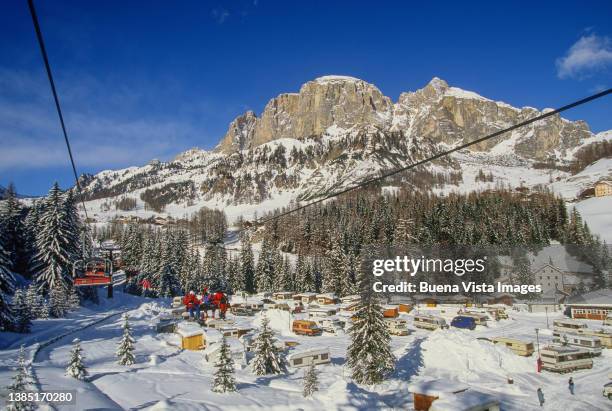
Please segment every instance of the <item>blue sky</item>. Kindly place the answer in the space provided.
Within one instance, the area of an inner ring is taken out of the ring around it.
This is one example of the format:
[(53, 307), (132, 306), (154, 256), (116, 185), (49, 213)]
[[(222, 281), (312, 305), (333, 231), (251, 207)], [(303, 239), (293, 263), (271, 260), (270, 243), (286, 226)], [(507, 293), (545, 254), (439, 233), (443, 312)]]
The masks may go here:
[[(80, 173), (147, 163), (150, 158), (169, 159), (189, 147), (214, 148), (234, 117), (249, 109), (259, 114), (269, 99), (280, 93), (297, 91), (302, 83), (328, 73), (356, 76), (376, 85), (395, 101), (401, 92), (421, 88), (435, 75), (451, 84), (516, 106), (555, 107), (612, 85), (612, 1), (573, 2), (484, 2), (480, 3), (320, 1), (302, 2), (258, 0), (239, 1), (97, 1), (35, 1)], [(2, 3), (0, 22), (0, 186), (13, 181), (21, 193), (43, 194), (56, 179), (65, 188), (73, 183), (68, 160), (25, 0)], [(596, 132), (612, 128), (612, 97), (565, 114), (568, 119), (585, 119)]]

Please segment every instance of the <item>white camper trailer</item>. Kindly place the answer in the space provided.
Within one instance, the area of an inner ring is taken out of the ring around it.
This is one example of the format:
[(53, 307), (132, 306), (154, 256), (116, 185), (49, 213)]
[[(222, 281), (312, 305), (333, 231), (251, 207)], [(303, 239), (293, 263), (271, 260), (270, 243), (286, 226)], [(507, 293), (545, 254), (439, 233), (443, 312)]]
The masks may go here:
[(417, 328), (432, 330), (444, 328), (448, 328), (447, 324), (444, 318), (431, 315), (423, 314), (418, 314), (414, 316), (414, 326)]
[(324, 348), (320, 349), (316, 349), (294, 353), (287, 356), (287, 360), (290, 366), (295, 367), (303, 367), (313, 365), (325, 364), (331, 362), (329, 348)]
[(602, 346), (601, 341), (598, 337), (587, 335), (581, 335), (556, 331), (553, 334), (553, 342), (558, 344), (565, 345), (569, 345), (579, 347), (584, 349), (590, 352), (594, 356), (601, 355), (601, 348)]
[(561, 346), (548, 346), (541, 349), (542, 369), (555, 372), (568, 372), (580, 369), (589, 369), (593, 367), (593, 362), (590, 353), (586, 350), (577, 347)]

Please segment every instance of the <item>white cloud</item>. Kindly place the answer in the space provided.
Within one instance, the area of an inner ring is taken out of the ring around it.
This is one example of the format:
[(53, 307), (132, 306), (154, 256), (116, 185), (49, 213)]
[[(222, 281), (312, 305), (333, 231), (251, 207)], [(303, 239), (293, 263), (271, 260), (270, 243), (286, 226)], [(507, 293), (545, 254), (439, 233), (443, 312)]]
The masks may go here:
[(597, 71), (604, 70), (612, 64), (612, 42), (608, 36), (599, 36), (592, 34), (580, 38), (575, 44), (571, 46), (566, 55), (556, 61), (558, 77), (563, 79), (568, 78), (584, 78)]

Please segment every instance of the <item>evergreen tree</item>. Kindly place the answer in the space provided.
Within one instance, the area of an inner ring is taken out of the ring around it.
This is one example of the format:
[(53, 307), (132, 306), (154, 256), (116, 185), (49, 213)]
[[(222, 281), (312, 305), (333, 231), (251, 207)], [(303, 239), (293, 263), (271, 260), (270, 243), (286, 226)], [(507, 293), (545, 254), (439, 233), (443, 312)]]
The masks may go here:
[(279, 349), (274, 344), (274, 334), (269, 325), (269, 320), (265, 315), (262, 319), (262, 328), (254, 343), (255, 358), (253, 360), (252, 367), (254, 374), (258, 375), (279, 374), (286, 369), (285, 361), (281, 354)]
[(219, 357), (215, 365), (216, 370), (214, 374), (212, 391), (220, 393), (231, 392), (237, 391), (236, 390), (234, 375), (234, 362), (231, 356), (230, 347), (223, 335), (219, 352)]
[(22, 289), (17, 289), (13, 297), (12, 306), (12, 311), (14, 314), (14, 320), (15, 318), (14, 327), (15, 331), (21, 333), (30, 333), (32, 315), (31, 317), (30, 307), (27, 305), (25, 293)]
[(255, 272), (257, 291), (262, 292), (272, 292), (275, 281), (275, 276), (276, 272), (275, 267), (275, 255), (272, 242), (268, 237), (264, 237)]
[(30, 310), (30, 315), (32, 319), (40, 318), (40, 312), (42, 303), (41, 298), (38, 293), (37, 287), (34, 283), (30, 283), (30, 284), (26, 290), (25, 295), (25, 299), (26, 303)]
[(128, 318), (127, 313), (124, 317), (123, 332), (123, 336), (119, 344), (116, 352), (117, 358), (117, 363), (120, 365), (132, 365), (135, 363), (134, 350), (134, 345), (135, 341), (132, 336), (131, 329)]
[(338, 240), (334, 239), (332, 247), (326, 254), (324, 262), (323, 275), (323, 281), (322, 288), (323, 292), (328, 292), (336, 294), (338, 296), (342, 296), (346, 277), (344, 256)]
[(377, 298), (372, 290), (373, 277), (369, 269), (361, 269), (359, 277), (361, 296), (352, 324), (349, 330), (351, 341), (347, 351), (347, 364), (352, 371), (352, 377), (358, 384), (377, 384), (383, 381), (387, 375), (394, 369), (395, 358), (391, 350), (390, 344), (391, 338), (384, 320), (382, 307), (378, 303)]
[(357, 278), (358, 276), (358, 268), (359, 261), (356, 255), (351, 251), (346, 258), (344, 262), (345, 266), (344, 271), (343, 295), (354, 295), (359, 293), (359, 286)]
[(84, 358), (81, 347), (79, 339), (73, 339), (73, 347), (70, 353), (70, 358), (69, 363), (66, 369), (66, 375), (79, 380), (84, 380), (88, 374), (85, 366), (83, 362)]
[(59, 185), (55, 183), (45, 201), (45, 208), (40, 218), (39, 229), (37, 237), (37, 246), (36, 263), (34, 268), (37, 284), (44, 295), (58, 284), (66, 290), (72, 265), (76, 258), (74, 251), (76, 247), (73, 236), (69, 231), (75, 228), (70, 226), (66, 211), (66, 206)]
[(304, 372), (303, 385), (303, 396), (308, 397), (313, 396), (314, 392), (318, 391), (318, 379), (315, 365), (313, 364)]
[(24, 210), (16, 195), (14, 186), (12, 183), (7, 187), (5, 199), (0, 202), (0, 243), (3, 243), (5, 251), (8, 255), (9, 263), (8, 269), (15, 273), (25, 274), (27, 269), (28, 259), (26, 251), (26, 242), (24, 218)]
[(252, 247), (250, 240), (250, 238), (247, 234), (243, 234), (241, 245), (240, 259), (241, 265), (241, 276), (244, 283), (244, 291), (250, 293), (254, 293), (256, 289), (255, 278), (254, 259)]
[(159, 297), (173, 297), (178, 294), (178, 291), (180, 287), (177, 277), (171, 264), (167, 263), (161, 271), (158, 285), (157, 289), (157, 293)]
[(14, 293), (15, 287), (15, 279), (10, 268), (11, 265), (8, 252), (4, 248), (0, 231), (0, 330), (10, 330), (14, 328), (15, 322), (14, 315), (10, 301), (10, 296)]
[(46, 300), (41, 300), (41, 302), (38, 313), (38, 318), (41, 319), (48, 319), (50, 316), (50, 306), (49, 301), (45, 299)]
[(68, 297), (67, 306), (67, 310), (70, 311), (78, 310), (80, 307), (81, 301), (76, 287), (72, 286)]
[[(13, 377), (13, 382), (8, 388), (9, 393), (16, 394), (26, 392), (31, 384), (31, 379), (29, 370), (26, 362), (24, 346), (22, 344), (18, 355), (16, 373)], [(30, 402), (26, 400), (12, 402), (7, 404), (7, 411), (27, 411), (34, 410), (35, 408), (34, 404)]]
[(68, 301), (66, 297), (67, 292), (63, 285), (57, 283), (51, 290), (49, 296), (49, 301), (50, 313), (53, 317), (58, 318), (63, 318), (66, 314), (68, 310)]

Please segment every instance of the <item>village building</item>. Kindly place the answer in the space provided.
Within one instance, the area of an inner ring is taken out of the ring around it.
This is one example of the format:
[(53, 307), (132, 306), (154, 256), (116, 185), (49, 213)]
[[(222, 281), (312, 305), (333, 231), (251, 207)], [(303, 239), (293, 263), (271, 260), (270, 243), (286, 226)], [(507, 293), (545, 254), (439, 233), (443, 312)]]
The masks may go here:
[(295, 294), (293, 297), (294, 300), (301, 300), (303, 304), (308, 304), (316, 300), (317, 296), (317, 294), (312, 292), (305, 292), (303, 293)]
[(571, 318), (578, 319), (605, 320), (608, 316), (612, 316), (612, 289), (608, 288), (594, 291), (582, 295), (569, 297), (566, 302), (565, 305), (570, 308)]
[(612, 195), (612, 181), (602, 180), (601, 180), (596, 183), (594, 188), (595, 196), (597, 197), (608, 196)]
[(293, 298), (293, 292), (281, 291), (283, 292), (277, 292), (273, 293), (272, 298), (275, 300), (283, 301), (288, 300), (292, 300)]
[(180, 336), (181, 340), (181, 348), (187, 350), (193, 350), (191, 351), (201, 350), (205, 347), (204, 330), (195, 323), (189, 323), (184, 322), (177, 324), (176, 333)]
[(348, 295), (350, 296), (345, 296), (340, 298), (341, 303), (346, 304), (348, 304), (358, 302), (362, 299), (361, 298), (359, 295)]
[(336, 303), (337, 301), (336, 295), (333, 293), (325, 293), (323, 294), (319, 294), (316, 296), (316, 300), (318, 304), (325, 305), (331, 305)]

